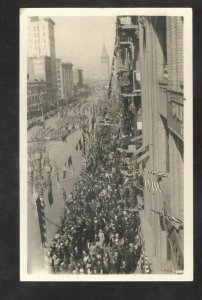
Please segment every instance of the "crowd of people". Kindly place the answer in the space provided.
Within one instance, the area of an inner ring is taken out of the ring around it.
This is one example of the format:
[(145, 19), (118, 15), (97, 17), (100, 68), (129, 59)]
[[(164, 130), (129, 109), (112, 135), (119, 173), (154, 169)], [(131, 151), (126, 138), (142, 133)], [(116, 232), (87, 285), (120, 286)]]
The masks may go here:
[(87, 157), (85, 166), (82, 170), (77, 182), (72, 193), (65, 198), (65, 203), (64, 214), (61, 218), (61, 225), (50, 246), (50, 254), (52, 269), (54, 273), (93, 274), (131, 274), (135, 272), (138, 267), (145, 273), (145, 257), (141, 242), (141, 238), (139, 230), (140, 225), (138, 211), (134, 209), (134, 205), (130, 206), (133, 209), (128, 208), (128, 204), (126, 202), (124, 192), (125, 179), (120, 169), (121, 154), (116, 150), (119, 145), (119, 133), (117, 132), (112, 135), (109, 127), (103, 125), (96, 134), (96, 139), (91, 146), (89, 153)]
[(92, 112), (93, 108), (92, 107), (88, 107), (84, 102), (83, 106), (82, 103), (77, 103), (76, 105), (72, 105), (68, 110), (65, 110), (58, 112), (58, 114), (55, 127), (45, 125), (40, 128), (39, 129), (31, 138), (31, 141), (39, 141), (48, 140), (61, 141), (66, 142), (66, 138), (77, 129), (80, 129), (89, 122), (89, 117), (94, 113)]

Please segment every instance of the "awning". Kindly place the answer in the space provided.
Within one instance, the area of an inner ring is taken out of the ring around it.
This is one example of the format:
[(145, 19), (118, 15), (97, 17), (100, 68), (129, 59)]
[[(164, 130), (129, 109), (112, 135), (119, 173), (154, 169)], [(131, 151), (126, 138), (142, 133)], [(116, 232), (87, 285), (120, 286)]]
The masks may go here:
[(131, 142), (134, 142), (140, 139), (142, 139), (143, 135), (140, 135), (136, 137), (131, 139)]
[(134, 92), (130, 93), (123, 93), (120, 95), (124, 98), (127, 97), (131, 97), (140, 96), (141, 92), (141, 90), (135, 90)]
[(148, 144), (146, 145), (144, 145), (139, 148), (138, 149), (134, 151), (132, 150), (128, 150), (122, 149), (122, 152), (129, 153), (133, 153), (135, 156), (144, 151), (147, 146), (148, 148)]
[(141, 162), (149, 157), (149, 151), (148, 151), (145, 153), (137, 159), (137, 163), (141, 163)]
[(146, 147), (148, 147), (148, 143), (147, 145), (144, 145), (137, 149), (134, 153), (134, 155), (137, 155), (145, 150)]

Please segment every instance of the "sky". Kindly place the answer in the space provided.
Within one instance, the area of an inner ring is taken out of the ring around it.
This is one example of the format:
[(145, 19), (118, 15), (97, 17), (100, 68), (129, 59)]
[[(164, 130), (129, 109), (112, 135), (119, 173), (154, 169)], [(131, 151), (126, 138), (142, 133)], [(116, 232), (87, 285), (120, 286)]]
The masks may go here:
[(115, 17), (50, 17), (55, 23), (55, 37), (56, 57), (61, 59), (65, 62), (69, 62), (73, 63), (73, 69), (80, 68), (84, 70), (84, 77), (99, 77), (101, 72), (101, 65), (100, 58), (104, 40), (106, 46), (110, 61), (110, 67), (111, 69), (112, 54), (113, 56), (115, 37)]

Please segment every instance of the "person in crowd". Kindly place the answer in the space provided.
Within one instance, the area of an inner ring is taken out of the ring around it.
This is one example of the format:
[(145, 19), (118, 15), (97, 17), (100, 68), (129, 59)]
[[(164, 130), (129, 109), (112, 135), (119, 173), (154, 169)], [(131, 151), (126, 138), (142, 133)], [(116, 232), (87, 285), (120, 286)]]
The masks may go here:
[(65, 162), (63, 169), (63, 179), (67, 178), (66, 177), (67, 169), (66, 164)]
[(64, 188), (62, 188), (62, 190), (63, 200), (66, 201), (67, 197), (66, 192)]

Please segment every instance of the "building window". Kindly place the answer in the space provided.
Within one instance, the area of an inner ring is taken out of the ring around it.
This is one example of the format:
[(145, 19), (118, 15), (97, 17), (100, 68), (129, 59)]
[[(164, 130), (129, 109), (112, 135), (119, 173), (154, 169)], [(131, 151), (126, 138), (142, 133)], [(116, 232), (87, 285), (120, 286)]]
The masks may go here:
[(161, 51), (163, 56), (162, 75), (163, 78), (166, 79), (168, 78), (167, 65), (167, 43), (166, 36), (167, 38), (166, 25), (166, 18), (164, 17), (156, 17), (155, 21), (156, 25), (156, 34), (159, 41), (160, 47), (161, 47)]

